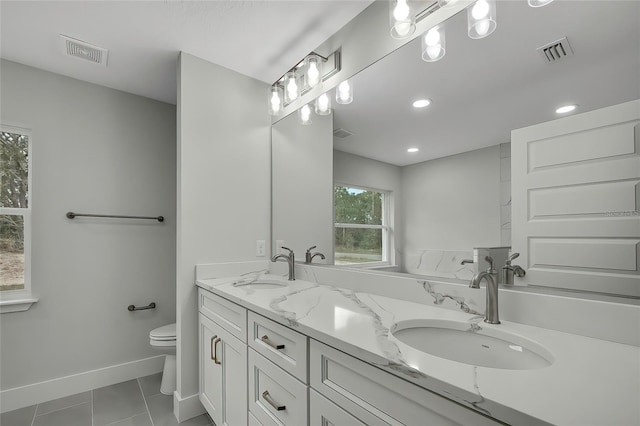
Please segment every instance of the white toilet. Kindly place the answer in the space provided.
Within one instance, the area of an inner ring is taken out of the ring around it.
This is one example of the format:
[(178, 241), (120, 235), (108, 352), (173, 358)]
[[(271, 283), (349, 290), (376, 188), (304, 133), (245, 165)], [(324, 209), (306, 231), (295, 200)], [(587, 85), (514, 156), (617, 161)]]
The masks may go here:
[(176, 324), (172, 323), (155, 329), (149, 333), (150, 345), (155, 349), (166, 354), (160, 390), (162, 394), (168, 395), (172, 395), (176, 388)]

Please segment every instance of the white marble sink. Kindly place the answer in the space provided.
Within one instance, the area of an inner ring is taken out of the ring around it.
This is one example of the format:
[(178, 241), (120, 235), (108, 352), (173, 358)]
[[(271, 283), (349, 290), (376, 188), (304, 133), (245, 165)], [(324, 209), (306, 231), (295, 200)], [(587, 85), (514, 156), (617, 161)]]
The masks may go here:
[(523, 370), (538, 369), (550, 366), (553, 362), (553, 355), (540, 344), (518, 335), (499, 330), (499, 326), (487, 326), (483, 323), (473, 323), (444, 320), (407, 320), (396, 323), (391, 329), (393, 336), (400, 341), (415, 349), (438, 357), (471, 365), (508, 370)]

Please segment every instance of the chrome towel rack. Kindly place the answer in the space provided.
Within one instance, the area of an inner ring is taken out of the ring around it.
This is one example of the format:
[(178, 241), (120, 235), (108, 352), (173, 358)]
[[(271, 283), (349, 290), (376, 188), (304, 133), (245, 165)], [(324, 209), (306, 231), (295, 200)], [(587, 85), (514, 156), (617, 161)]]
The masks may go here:
[(74, 219), (76, 217), (87, 217), (110, 218), (114, 218), (137, 219), (145, 219), (156, 220), (159, 222), (163, 222), (165, 217), (161, 216), (154, 217), (148, 216), (136, 216), (114, 215), (87, 214), (83, 213), (67, 212), (66, 217), (70, 219)]
[(154, 309), (156, 308), (156, 304), (155, 302), (151, 302), (149, 305), (145, 306), (138, 307), (132, 304), (127, 307), (128, 311), (136, 311), (141, 310)]

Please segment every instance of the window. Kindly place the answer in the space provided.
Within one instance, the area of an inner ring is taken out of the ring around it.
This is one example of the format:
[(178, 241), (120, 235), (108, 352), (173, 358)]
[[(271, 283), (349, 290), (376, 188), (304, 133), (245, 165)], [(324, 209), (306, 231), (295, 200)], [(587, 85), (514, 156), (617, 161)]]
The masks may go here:
[[(24, 129), (2, 126), (0, 130), (0, 294), (2, 294), (2, 306), (16, 303), (4, 303), (11, 299), (24, 302), (30, 291), (30, 268), (31, 202), (30, 196), (31, 182), (31, 160), (30, 156), (31, 144), (30, 132)], [(25, 310), (19, 308), (15, 308), (11, 310)]]
[(389, 197), (387, 193), (383, 191), (346, 186), (336, 185), (334, 189), (334, 210), (335, 234), (334, 238), (335, 260), (335, 265), (343, 265), (364, 264), (371, 266), (377, 263), (388, 263), (388, 241), (387, 206)]

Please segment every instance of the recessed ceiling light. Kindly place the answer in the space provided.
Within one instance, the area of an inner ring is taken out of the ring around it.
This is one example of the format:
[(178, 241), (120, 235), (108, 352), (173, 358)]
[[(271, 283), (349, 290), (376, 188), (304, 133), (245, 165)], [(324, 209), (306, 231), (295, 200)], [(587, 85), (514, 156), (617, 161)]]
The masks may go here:
[(429, 99), (421, 99), (413, 102), (413, 107), (418, 108), (423, 108), (428, 106), (431, 104), (431, 100)]
[(412, 153), (418, 152), (419, 150), (419, 148), (411, 147), (413, 148), (409, 148), (408, 147), (407, 152)]
[(555, 112), (559, 114), (563, 114), (568, 113), (574, 111), (577, 107), (577, 105), (573, 104), (571, 105), (567, 105), (557, 108)]

